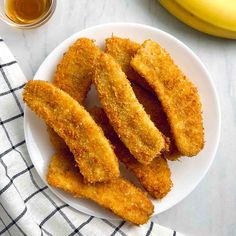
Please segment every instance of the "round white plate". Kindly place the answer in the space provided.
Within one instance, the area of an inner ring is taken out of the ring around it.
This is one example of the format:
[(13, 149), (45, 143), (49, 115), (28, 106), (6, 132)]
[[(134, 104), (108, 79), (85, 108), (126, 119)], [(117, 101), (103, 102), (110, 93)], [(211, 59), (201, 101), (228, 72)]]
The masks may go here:
[[(169, 52), (173, 58), (175, 62), (181, 69), (197, 87), (200, 94), (203, 107), (203, 114), (205, 133), (205, 147), (195, 158), (186, 158), (182, 157), (181, 161), (169, 162), (172, 174), (173, 187), (171, 191), (165, 198), (160, 201), (156, 200), (151, 200), (155, 206), (155, 210), (154, 214), (160, 213), (170, 208), (185, 198), (197, 185), (204, 176), (209, 168), (214, 158), (218, 145), (220, 133), (220, 119), (219, 104), (215, 88), (212, 82), (209, 74), (204, 66), (197, 56), (186, 46), (181, 42), (169, 34), (155, 28), (143, 25), (126, 23), (113, 23), (109, 24), (97, 26), (84, 30), (73, 35), (59, 45), (45, 60), (40, 67), (35, 75), (34, 79), (51, 81), (56, 67), (62, 56), (69, 46), (77, 39), (81, 37), (87, 37), (96, 40), (97, 45), (103, 48), (105, 39), (113, 35), (129, 38), (140, 43), (147, 39), (151, 39), (157, 42)], [(27, 147), (31, 158), (34, 165), (39, 174), (46, 184), (46, 175), (49, 162), (54, 151), (52, 146), (49, 141), (44, 122), (27, 108), (25, 108), (24, 128)], [(115, 215), (90, 201), (86, 200), (77, 199), (62, 191), (49, 186), (54, 193), (56, 195), (68, 204), (78, 210), (87, 214), (106, 219), (119, 219)], [(98, 102), (94, 88), (88, 95), (88, 103), (90, 106)], [(125, 174), (129, 179), (129, 174)]]

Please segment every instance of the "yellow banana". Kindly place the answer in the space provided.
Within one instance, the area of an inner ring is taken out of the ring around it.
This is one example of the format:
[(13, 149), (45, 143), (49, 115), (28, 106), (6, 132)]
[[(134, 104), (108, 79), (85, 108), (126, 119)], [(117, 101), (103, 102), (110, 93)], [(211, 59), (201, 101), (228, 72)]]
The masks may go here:
[(202, 20), (189, 12), (179, 5), (176, 1), (172, 0), (160, 0), (161, 5), (168, 11), (177, 18), (188, 25), (202, 32), (212, 35), (224, 38), (235, 39), (236, 39), (236, 30), (234, 31), (227, 30), (216, 26), (207, 22)]
[(179, 5), (189, 12), (193, 14), (198, 18), (202, 19), (204, 21), (221, 28), (232, 31), (236, 31), (236, 1), (234, 0), (175, 0)]

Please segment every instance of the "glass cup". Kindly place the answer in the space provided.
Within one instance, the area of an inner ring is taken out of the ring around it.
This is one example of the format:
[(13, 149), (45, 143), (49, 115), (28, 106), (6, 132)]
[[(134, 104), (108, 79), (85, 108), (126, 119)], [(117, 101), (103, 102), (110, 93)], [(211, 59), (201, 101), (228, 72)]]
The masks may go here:
[(48, 21), (50, 19), (54, 12), (56, 8), (57, 2), (57, 0), (51, 0), (50, 5), (47, 11), (41, 16), (33, 22), (31, 23), (19, 23), (15, 22), (9, 18), (6, 14), (5, 9), (6, 0), (0, 0), (0, 19), (4, 22), (13, 27), (21, 29), (30, 29), (38, 27), (42, 25)]

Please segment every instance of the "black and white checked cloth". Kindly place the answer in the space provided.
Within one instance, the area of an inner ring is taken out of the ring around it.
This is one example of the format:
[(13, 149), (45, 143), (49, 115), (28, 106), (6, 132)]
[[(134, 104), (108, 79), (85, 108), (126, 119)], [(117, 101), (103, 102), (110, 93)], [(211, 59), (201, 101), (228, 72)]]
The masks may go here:
[(73, 209), (55, 196), (41, 180), (36, 172), (28, 154), (24, 138), (23, 123), (23, 119), (24, 115), (23, 111), (22, 90), (26, 82), (26, 78), (19, 67), (13, 56), (1, 38), (0, 39), (0, 235), (10, 235), (14, 236), (23, 235), (31, 235), (35, 236), (40, 235), (86, 235), (90, 236), (95, 235), (133, 235), (138, 236), (145, 235), (172, 236), (181, 234), (151, 222), (145, 225), (138, 227), (123, 221), (108, 221), (83, 214)]

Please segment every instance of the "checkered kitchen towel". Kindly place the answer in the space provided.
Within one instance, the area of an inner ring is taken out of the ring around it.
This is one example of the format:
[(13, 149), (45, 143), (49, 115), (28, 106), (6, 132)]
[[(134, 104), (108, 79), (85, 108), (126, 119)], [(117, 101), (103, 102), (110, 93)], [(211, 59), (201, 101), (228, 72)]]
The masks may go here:
[(0, 235), (11, 235), (15, 236), (22, 235), (86, 235), (90, 236), (95, 235), (159, 235), (157, 236), (181, 235), (174, 231), (155, 224), (151, 222), (145, 225), (138, 227), (124, 221), (110, 221), (89, 216), (79, 212), (73, 209), (55, 196), (42, 181), (37, 174), (28, 154), (24, 138), (23, 121), (24, 113), (23, 113), (22, 90), (26, 82), (25, 77), (11, 53), (0, 37)]

